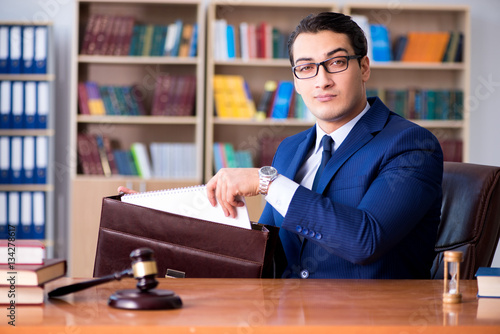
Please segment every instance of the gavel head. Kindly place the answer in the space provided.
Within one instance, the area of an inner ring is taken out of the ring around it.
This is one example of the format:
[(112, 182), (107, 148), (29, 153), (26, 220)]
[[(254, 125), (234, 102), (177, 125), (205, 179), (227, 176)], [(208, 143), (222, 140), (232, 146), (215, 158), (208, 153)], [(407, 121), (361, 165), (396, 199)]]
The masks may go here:
[(154, 258), (154, 252), (149, 248), (140, 248), (131, 252), (130, 257), (132, 260), (132, 266), (133, 274), (134, 278), (138, 280), (137, 288), (142, 291), (147, 291), (154, 288), (158, 285), (158, 281), (156, 279), (157, 271), (157, 267), (156, 262)]

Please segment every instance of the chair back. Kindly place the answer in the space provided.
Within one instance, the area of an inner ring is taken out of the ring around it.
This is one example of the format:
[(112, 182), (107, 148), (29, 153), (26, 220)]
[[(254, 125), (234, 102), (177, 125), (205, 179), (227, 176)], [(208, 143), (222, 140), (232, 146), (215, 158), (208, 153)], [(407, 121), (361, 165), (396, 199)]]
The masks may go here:
[(456, 162), (444, 162), (444, 170), (442, 187), (443, 195), (440, 224), (435, 249), (437, 253), (431, 272), (431, 277), (436, 279), (443, 278), (443, 255), (446, 250), (463, 251), (463, 258), (460, 273), (462, 279), (474, 279), (475, 273), (479, 267), (487, 267), (491, 265), (500, 235), (500, 167)]

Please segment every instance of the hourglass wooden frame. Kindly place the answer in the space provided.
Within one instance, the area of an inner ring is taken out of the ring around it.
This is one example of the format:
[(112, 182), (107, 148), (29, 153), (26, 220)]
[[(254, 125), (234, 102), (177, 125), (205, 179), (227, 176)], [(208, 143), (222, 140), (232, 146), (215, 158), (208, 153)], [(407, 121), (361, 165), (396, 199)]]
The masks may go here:
[[(463, 259), (463, 253), (460, 251), (445, 251), (444, 254), (444, 276), (443, 299), (443, 303), (460, 303), (462, 300), (462, 295), (460, 292), (460, 264)], [(449, 266), (450, 262), (456, 266), (456, 289), (452, 292), (450, 292), (450, 281), (455, 277), (449, 278)]]

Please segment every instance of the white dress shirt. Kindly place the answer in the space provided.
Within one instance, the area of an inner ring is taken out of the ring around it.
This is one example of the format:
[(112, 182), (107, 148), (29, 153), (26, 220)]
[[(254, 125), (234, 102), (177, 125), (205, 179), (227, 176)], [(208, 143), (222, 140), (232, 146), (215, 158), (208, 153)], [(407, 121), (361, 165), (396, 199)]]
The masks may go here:
[[(279, 175), (271, 184), (265, 199), (270, 204), (283, 216), (285, 216), (291, 201), (299, 184), (292, 180), (282, 175)], [(322, 156), (322, 152), (321, 141), (324, 135), (328, 135), (316, 124), (316, 142), (314, 147), (307, 154), (305, 162), (297, 172), (296, 179), (301, 180), (300, 184), (306, 188), (311, 189), (316, 172), (320, 165)], [(352, 129), (362, 116), (369, 110), (370, 106), (368, 101), (363, 111), (350, 121), (330, 134), (334, 142), (333, 147), (333, 153), (339, 147)]]

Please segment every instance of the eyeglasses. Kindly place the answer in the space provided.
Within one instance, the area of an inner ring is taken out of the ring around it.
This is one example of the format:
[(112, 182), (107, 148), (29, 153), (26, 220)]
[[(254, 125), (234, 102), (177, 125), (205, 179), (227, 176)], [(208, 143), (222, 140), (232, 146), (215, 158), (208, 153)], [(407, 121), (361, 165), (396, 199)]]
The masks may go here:
[(309, 63), (297, 65), (291, 68), (293, 73), (297, 79), (307, 79), (315, 77), (318, 73), (320, 64), (329, 73), (336, 73), (344, 71), (348, 69), (348, 64), (351, 59), (357, 59), (363, 57), (359, 55), (352, 55), (350, 56), (337, 56), (323, 61), (318, 63)]

